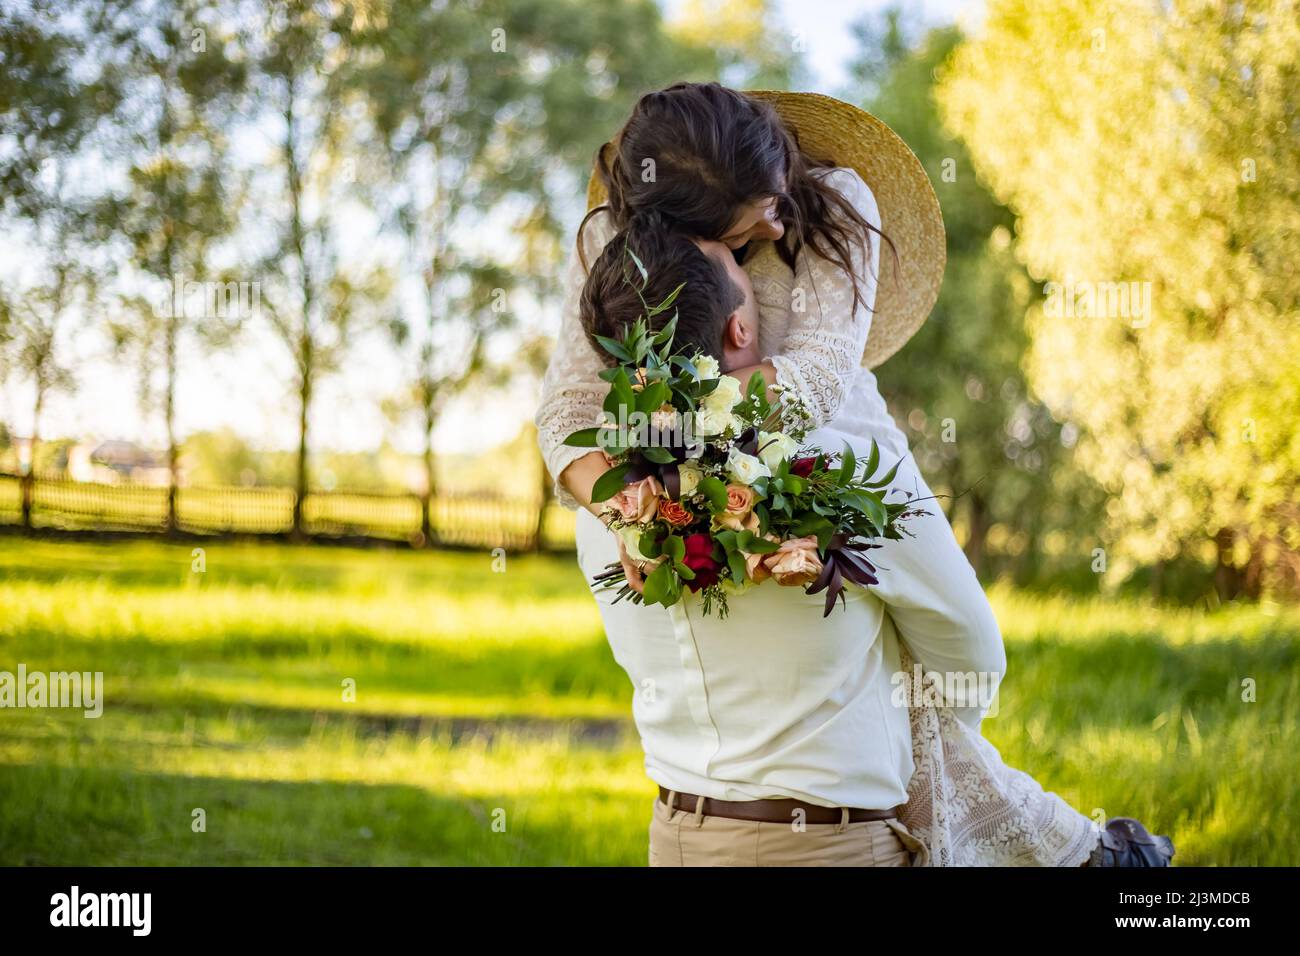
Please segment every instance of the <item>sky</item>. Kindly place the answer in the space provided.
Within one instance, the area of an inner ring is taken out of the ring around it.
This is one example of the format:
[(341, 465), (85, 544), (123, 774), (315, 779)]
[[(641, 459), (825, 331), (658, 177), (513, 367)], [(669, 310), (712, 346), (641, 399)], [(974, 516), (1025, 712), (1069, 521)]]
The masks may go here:
[[(290, 448), (296, 445), (296, 414), (290, 393), (291, 367), (285, 348), (268, 334), (253, 332), (233, 351), (184, 360), (178, 380), (178, 435), (230, 426), (258, 448)], [(43, 436), (131, 440), (155, 448), (165, 444), (161, 425), (140, 412), (136, 376), (128, 366), (110, 361), (107, 341), (97, 333), (85, 332), (69, 345), (78, 384), (73, 393), (52, 395), (42, 419)], [(399, 372), (392, 351), (378, 342), (364, 342), (351, 352), (348, 365), (339, 373), (320, 380), (313, 419), (317, 446), (343, 451), (373, 450), (386, 441), (403, 450), (416, 452), (423, 442), (416, 423), (392, 423), (379, 410)], [(883, 0), (776, 0), (778, 15), (788, 28), (801, 32), (812, 91), (833, 94), (844, 85), (855, 44), (848, 26), (862, 15), (891, 5)], [(434, 438), (443, 453), (477, 454), (514, 437), (536, 408), (537, 382), (521, 381), (502, 394), (489, 397), (477, 395), (450, 408)], [(31, 433), (31, 387), (26, 383), (9, 381), (0, 393), (3, 419), (18, 436)], [(963, 22), (978, 14), (979, 0), (912, 0), (907, 6), (929, 23)], [(537, 320), (551, 333), (558, 327), (559, 315), (542, 315)], [(661, 0), (669, 18), (684, 0)], [(16, 251), (0, 238), (0, 255), (13, 256)]]

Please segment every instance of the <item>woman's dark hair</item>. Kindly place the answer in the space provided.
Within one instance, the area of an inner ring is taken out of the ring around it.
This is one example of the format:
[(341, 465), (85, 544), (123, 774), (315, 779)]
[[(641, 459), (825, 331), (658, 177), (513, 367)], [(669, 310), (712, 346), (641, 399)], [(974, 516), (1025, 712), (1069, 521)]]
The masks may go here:
[(798, 252), (805, 245), (842, 268), (853, 280), (855, 310), (861, 298), (849, 244), (860, 241), (870, 266), (868, 234), (875, 231), (893, 248), (892, 242), (857, 211), (839, 192), (810, 171), (834, 165), (807, 157), (770, 104), (717, 83), (680, 83), (641, 96), (613, 142), (598, 149), (594, 165), (608, 193), (608, 202), (589, 211), (578, 230), (578, 251), (585, 269), (581, 238), (586, 223), (598, 210), (609, 209), (616, 230), (626, 228), (635, 212), (653, 208), (682, 233), (719, 240), (734, 221), (739, 207), (774, 196), (786, 231), (776, 250), (793, 271)]
[[(656, 332), (676, 314), (677, 322), (673, 339), (674, 351), (689, 354), (701, 352), (721, 359), (726, 319), (745, 302), (745, 294), (720, 263), (703, 252), (692, 237), (666, 227), (662, 217), (651, 211), (634, 215), (632, 222), (609, 240), (590, 269), (579, 299), (579, 319), (593, 349), (611, 366), (615, 361), (596, 340), (596, 335), (619, 339), (649, 307), (659, 304), (681, 284), (686, 283), (671, 307), (648, 320), (649, 329)], [(627, 252), (631, 250), (646, 268), (647, 277), (643, 278)]]

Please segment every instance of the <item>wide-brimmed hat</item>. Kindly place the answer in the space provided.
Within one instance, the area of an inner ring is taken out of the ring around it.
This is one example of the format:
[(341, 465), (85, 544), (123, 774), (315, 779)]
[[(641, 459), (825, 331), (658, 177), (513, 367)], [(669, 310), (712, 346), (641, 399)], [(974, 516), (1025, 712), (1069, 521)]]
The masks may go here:
[[(744, 94), (771, 103), (805, 155), (855, 170), (873, 193), (879, 208), (882, 232), (893, 242), (898, 257), (895, 263), (886, 243), (882, 243), (878, 285), (863, 365), (874, 368), (898, 351), (925, 321), (938, 296), (946, 259), (945, 231), (937, 197), (921, 163), (899, 136), (874, 115), (841, 100), (815, 93), (756, 90)], [(605, 202), (608, 194), (595, 169), (588, 184), (588, 210)]]

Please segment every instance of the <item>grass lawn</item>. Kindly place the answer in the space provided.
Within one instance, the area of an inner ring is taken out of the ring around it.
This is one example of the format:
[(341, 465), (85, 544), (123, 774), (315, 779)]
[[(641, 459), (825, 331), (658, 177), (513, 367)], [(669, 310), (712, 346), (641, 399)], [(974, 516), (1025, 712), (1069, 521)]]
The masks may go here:
[[(631, 686), (608, 652), (595, 608), (571, 559), (511, 557), (497, 573), (492, 556), (218, 543), (207, 545), (199, 572), (190, 545), (31, 541), (0, 538), (0, 670), (104, 672), (104, 715), (96, 720), (65, 710), (0, 710), (0, 864), (644, 864), (652, 792), (629, 718)], [(983, 728), (1002, 754), (1085, 812), (1135, 816), (1176, 840), (1180, 865), (1300, 863), (1300, 650), (1300, 612), (1293, 608), (1228, 607), (1210, 613), (1104, 601), (1037, 597), (994, 590), (1010, 661), (998, 712)], [(1243, 701), (1243, 681), (1253, 681), (1254, 702)]]

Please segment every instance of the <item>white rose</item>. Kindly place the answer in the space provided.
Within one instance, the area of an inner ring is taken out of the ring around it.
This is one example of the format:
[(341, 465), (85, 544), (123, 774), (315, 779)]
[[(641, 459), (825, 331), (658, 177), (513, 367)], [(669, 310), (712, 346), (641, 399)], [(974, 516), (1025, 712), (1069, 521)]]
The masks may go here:
[(734, 417), (731, 413), (729, 408), (723, 409), (702, 406), (696, 416), (696, 432), (700, 437), (719, 435), (732, 425)]
[(742, 400), (743, 396), (740, 381), (730, 376), (725, 375), (718, 378), (718, 386), (701, 400), (701, 407), (707, 410), (729, 413), (731, 409)]
[(798, 444), (790, 437), (782, 433), (760, 432), (758, 437), (759, 457), (771, 470), (775, 470), (781, 462), (792, 457), (798, 449)]
[(719, 365), (717, 359), (712, 356), (706, 355), (700, 355), (694, 359), (694, 364), (696, 369), (699, 374), (699, 380), (705, 380), (718, 378), (720, 373)]
[(678, 469), (680, 484), (680, 492), (679, 497), (687, 497), (695, 492), (703, 475), (702, 470), (698, 464), (690, 461), (679, 464)]
[(764, 476), (770, 476), (771, 471), (759, 458), (742, 452), (734, 445), (729, 452), (727, 464), (728, 470), (735, 481), (746, 486), (750, 485), (758, 478)]

